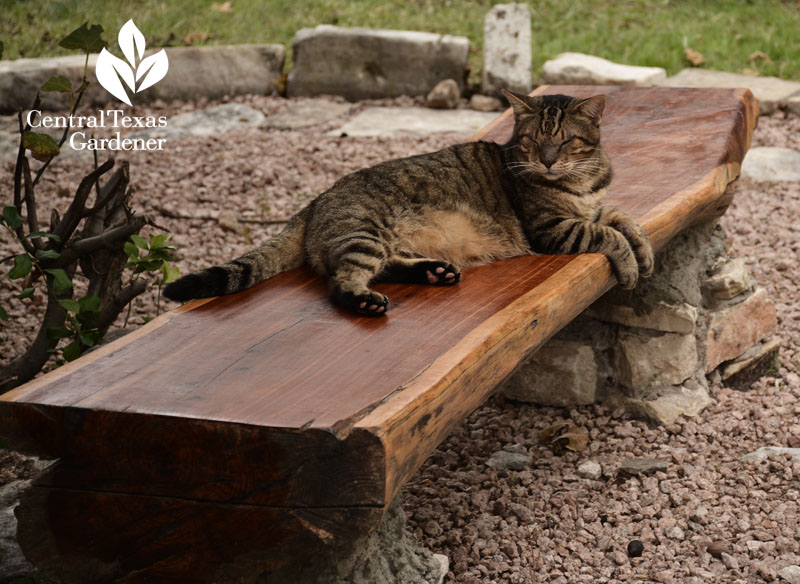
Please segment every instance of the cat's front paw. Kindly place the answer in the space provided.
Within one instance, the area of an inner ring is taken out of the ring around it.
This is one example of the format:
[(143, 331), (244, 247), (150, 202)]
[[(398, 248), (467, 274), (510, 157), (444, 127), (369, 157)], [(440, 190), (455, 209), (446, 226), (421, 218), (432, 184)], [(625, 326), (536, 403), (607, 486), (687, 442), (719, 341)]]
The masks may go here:
[(343, 306), (359, 314), (369, 316), (384, 316), (389, 307), (389, 299), (383, 295), (373, 291), (368, 291), (363, 293), (343, 292), (335, 295), (336, 301)]
[(651, 245), (648, 244), (637, 250), (635, 252), (639, 269), (639, 274), (643, 277), (647, 278), (653, 275), (654, 269), (654, 256)]

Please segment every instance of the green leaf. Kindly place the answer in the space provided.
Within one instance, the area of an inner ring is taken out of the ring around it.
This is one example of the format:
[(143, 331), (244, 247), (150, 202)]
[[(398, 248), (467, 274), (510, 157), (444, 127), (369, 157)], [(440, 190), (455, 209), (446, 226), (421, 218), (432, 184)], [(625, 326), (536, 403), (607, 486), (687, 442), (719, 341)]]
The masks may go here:
[(47, 238), (57, 242), (61, 242), (61, 237), (55, 234), (48, 233), (46, 232), (39, 231), (30, 233), (26, 236), (28, 239)]
[(78, 312), (82, 314), (86, 313), (90, 313), (98, 312), (101, 304), (100, 297), (93, 295), (82, 297), (78, 302), (79, 304), (79, 308)]
[(25, 288), (21, 293), (17, 295), (17, 298), (21, 300), (25, 299), (33, 295), (34, 291), (35, 291), (35, 287), (28, 287), (30, 288)]
[(28, 254), (19, 254), (14, 257), (14, 267), (10, 270), (8, 275), (10, 279), (16, 279), (21, 278), (29, 274), (32, 268), (32, 261)]
[(7, 312), (3, 306), (0, 306), (0, 320), (7, 321), (9, 320), (9, 316)]
[(36, 250), (36, 258), (39, 260), (44, 260), (57, 259), (60, 257), (60, 253), (53, 250)]
[(7, 225), (13, 230), (15, 230), (22, 226), (23, 220), (19, 213), (19, 211), (16, 206), (10, 205), (4, 207), (2, 216)]
[(149, 245), (147, 241), (142, 237), (136, 234), (131, 234), (130, 238), (138, 247), (144, 250), (149, 250)]
[(171, 261), (173, 258), (167, 248), (162, 248), (151, 251), (151, 253), (143, 259), (154, 260), (160, 260)]
[(151, 236), (150, 241), (150, 250), (154, 250), (159, 249), (166, 247), (170, 234), (160, 234), (159, 235)]
[(162, 284), (168, 284), (178, 279), (180, 272), (178, 268), (174, 266), (170, 266), (166, 261), (161, 268), (163, 276)]
[(63, 338), (67, 338), (71, 337), (73, 333), (63, 326), (57, 327), (50, 327), (46, 329), (46, 335), (49, 339), (53, 340), (57, 340)]
[(124, 251), (129, 258), (133, 260), (138, 259), (139, 251), (136, 245), (130, 241), (126, 241), (123, 247)]
[(58, 304), (64, 309), (69, 312), (76, 313), (80, 312), (80, 306), (78, 301), (71, 299), (61, 299), (63, 300), (58, 300)]
[(53, 278), (53, 286), (55, 291), (63, 291), (72, 288), (72, 282), (63, 269), (57, 268), (55, 269), (45, 269), (44, 271), (50, 274)]
[(91, 53), (100, 52), (107, 44), (101, 37), (103, 31), (103, 27), (99, 25), (92, 25), (90, 28), (87, 21), (78, 28), (73, 31), (66, 37), (59, 42), (59, 46), (68, 49), (76, 49)]
[(91, 347), (95, 345), (95, 340), (92, 335), (88, 334), (80, 334), (79, 339), (82, 344), (87, 347)]
[(73, 361), (79, 357), (81, 353), (81, 344), (79, 340), (74, 340), (68, 345), (64, 348), (62, 353), (64, 358), (67, 362)]
[(28, 130), (23, 133), (22, 143), (24, 148), (29, 149), (36, 160), (42, 161), (46, 161), (60, 153), (58, 143), (48, 134), (32, 132)]
[(50, 91), (54, 92), (71, 93), (72, 91), (71, 81), (66, 77), (62, 75), (53, 75), (39, 88), (43, 91)]
[(1, 40), (0, 42), (0, 58), (2, 58), (4, 48), (4, 44)]

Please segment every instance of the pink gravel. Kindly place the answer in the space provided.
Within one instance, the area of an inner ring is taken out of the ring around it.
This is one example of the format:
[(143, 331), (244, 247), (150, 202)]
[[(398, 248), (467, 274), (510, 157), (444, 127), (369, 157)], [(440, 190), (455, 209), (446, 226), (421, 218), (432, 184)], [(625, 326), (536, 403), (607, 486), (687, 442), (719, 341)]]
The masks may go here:
[[(741, 462), (740, 457), (762, 446), (800, 447), (800, 312), (795, 297), (799, 282), (800, 183), (756, 184), (743, 179), (738, 196), (722, 222), (728, 233), (733, 254), (744, 258), (753, 277), (768, 290), (779, 311), (780, 366), (742, 392), (721, 385), (711, 388), (715, 403), (696, 419), (683, 419), (669, 427), (653, 428), (600, 405), (562, 409), (523, 405), (495, 398), (470, 416), (434, 453), (403, 491), (410, 527), (424, 545), (451, 558), (447, 583), (620, 582), (700, 583), (778, 581), (777, 571), (788, 565), (800, 565), (800, 463), (779, 455), (763, 463)], [(452, 135), (414, 139), (335, 138), (324, 136), (334, 123), (301, 131), (241, 129), (221, 137), (177, 139), (169, 152), (129, 154), (136, 209), (154, 215), (179, 248), (176, 264), (182, 273), (234, 257), (281, 228), (261, 222), (286, 218), (345, 173), (386, 159), (438, 149), (465, 137)], [(0, 331), (0, 353), (4, 360), (15, 356), (35, 331), (33, 312), (16, 299), (3, 278), (0, 301), (13, 316)], [(536, 432), (562, 419), (587, 429), (591, 440), (585, 453), (557, 456), (537, 442)], [(753, 144), (800, 148), (800, 118), (778, 113), (760, 120)], [(38, 192), (46, 218), (53, 203), (63, 206), (82, 173), (60, 161)], [(512, 446), (534, 455), (531, 467), (524, 470), (496, 470), (485, 465), (491, 454)], [(646, 476), (622, 477), (616, 469), (632, 455), (666, 460), (668, 469)], [(233, 99), (272, 115), (287, 106), (287, 99), (249, 96)], [(129, 329), (155, 313), (155, 290), (136, 299)], [(167, 115), (215, 104), (201, 101), (136, 112)], [(599, 480), (580, 478), (576, 467), (589, 459), (602, 465)], [(241, 223), (241, 232), (223, 229), (215, 217), (230, 210)], [(642, 557), (629, 558), (625, 547), (635, 538), (644, 542)], [(12, 169), (6, 164), (0, 170), (0, 186), (9, 193)], [(714, 540), (723, 552), (712, 556), (705, 547)], [(1, 234), (2, 256), (10, 252), (8, 236)]]

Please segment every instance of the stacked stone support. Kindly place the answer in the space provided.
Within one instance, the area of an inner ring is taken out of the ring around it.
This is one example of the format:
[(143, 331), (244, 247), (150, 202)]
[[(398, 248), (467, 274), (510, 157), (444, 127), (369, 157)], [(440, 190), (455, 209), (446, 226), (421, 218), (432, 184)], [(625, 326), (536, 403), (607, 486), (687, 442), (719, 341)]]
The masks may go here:
[(743, 259), (729, 257), (723, 228), (714, 220), (689, 229), (672, 240), (657, 256), (656, 273), (651, 279), (641, 281), (634, 291), (613, 290), (600, 299), (538, 351), (501, 389), (508, 398), (545, 405), (568, 406), (600, 401), (624, 406), (635, 415), (669, 425), (680, 415), (695, 415), (712, 402), (708, 390), (709, 382), (731, 381), (770, 359), (779, 345), (767, 338), (777, 323), (775, 309), (765, 290), (757, 286), (748, 273)]

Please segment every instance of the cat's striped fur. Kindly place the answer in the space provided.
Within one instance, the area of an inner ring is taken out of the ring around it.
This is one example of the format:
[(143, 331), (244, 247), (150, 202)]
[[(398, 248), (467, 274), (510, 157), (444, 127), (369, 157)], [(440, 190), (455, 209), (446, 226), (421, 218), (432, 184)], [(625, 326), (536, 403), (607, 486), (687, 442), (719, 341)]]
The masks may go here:
[(460, 144), (437, 152), (386, 162), (345, 176), (291, 219), (285, 230), (265, 244), (228, 263), (189, 274), (166, 286), (165, 295), (179, 301), (240, 291), (278, 273), (306, 263), (328, 279), (333, 300), (361, 314), (382, 315), (389, 308), (389, 300), (369, 287), (378, 280), (453, 285), (461, 279), (461, 268), (533, 252), (550, 253), (605, 253), (621, 286), (632, 289), (640, 275), (649, 276), (653, 269), (653, 254), (646, 235), (631, 217), (613, 208), (601, 205), (612, 176), (611, 164), (601, 148), (599, 124), (607, 100), (603, 95), (581, 100), (561, 95), (531, 97), (505, 92), (516, 114), (513, 136), (506, 146), (482, 141)]

